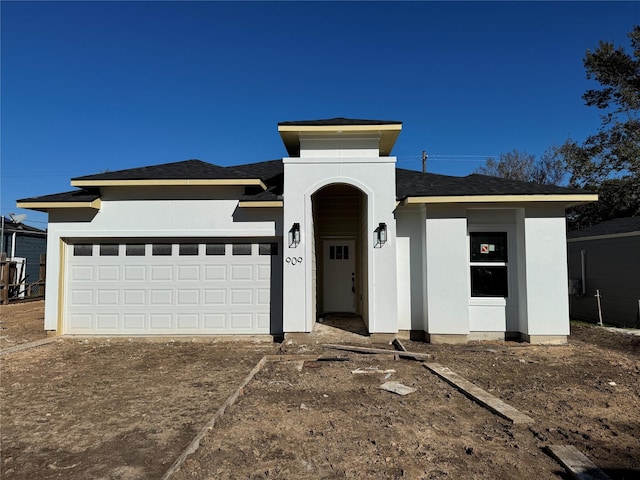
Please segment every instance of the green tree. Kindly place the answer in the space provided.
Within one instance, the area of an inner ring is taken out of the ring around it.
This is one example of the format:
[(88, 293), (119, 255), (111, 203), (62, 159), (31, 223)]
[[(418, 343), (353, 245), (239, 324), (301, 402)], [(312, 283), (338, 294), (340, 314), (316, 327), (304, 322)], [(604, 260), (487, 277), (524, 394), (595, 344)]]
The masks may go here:
[(634, 26), (629, 35), (632, 50), (631, 54), (625, 52), (624, 48), (615, 46), (610, 42), (601, 41), (595, 51), (587, 50), (583, 60), (587, 78), (597, 81), (601, 86), (586, 91), (583, 96), (586, 106), (601, 109), (601, 125), (597, 133), (589, 136), (581, 144), (569, 138), (564, 144), (556, 149), (556, 154), (563, 159), (571, 176), (569, 182), (571, 186), (597, 190), (601, 199), (596, 203), (575, 208), (569, 212), (570, 227), (587, 226), (604, 220), (640, 214), (640, 26)]
[(562, 160), (558, 157), (553, 149), (549, 149), (544, 153), (539, 161), (536, 161), (535, 155), (515, 150), (511, 152), (501, 154), (498, 160), (491, 157), (486, 160), (485, 164), (477, 168), (474, 173), (505, 178), (515, 180), (545, 184), (557, 184), (561, 183), (565, 175), (565, 168)]
[(598, 185), (612, 176), (639, 176), (640, 170), (640, 26), (635, 26), (629, 35), (634, 54), (627, 54), (622, 47), (616, 47), (610, 42), (601, 41), (594, 51), (587, 50), (583, 61), (586, 71), (587, 78), (596, 80), (600, 84), (599, 88), (587, 90), (583, 96), (586, 105), (602, 110), (600, 130), (595, 134), (588, 136), (582, 144), (569, 138), (558, 150), (563, 157), (571, 174), (570, 185), (580, 187)]

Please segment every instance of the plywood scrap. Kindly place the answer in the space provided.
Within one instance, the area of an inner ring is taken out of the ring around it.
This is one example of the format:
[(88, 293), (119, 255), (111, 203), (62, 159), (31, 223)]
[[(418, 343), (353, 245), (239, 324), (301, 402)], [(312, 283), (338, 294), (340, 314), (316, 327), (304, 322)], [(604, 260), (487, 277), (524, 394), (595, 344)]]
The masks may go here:
[(386, 382), (379, 387), (379, 388), (396, 394), (404, 396), (415, 392), (416, 390), (415, 388), (409, 387), (398, 382)]
[(425, 363), (424, 366), (444, 380), (455, 387), (468, 397), (502, 417), (510, 421), (515, 424), (529, 424), (534, 423), (533, 419), (472, 383), (468, 381), (448, 368), (436, 363)]
[(26, 343), (20, 344), (0, 350), (0, 356), (21, 351), (26, 350), (45, 345), (58, 341), (58, 337), (49, 337), (51, 338), (42, 339)]
[(373, 354), (394, 354), (399, 356), (402, 358), (410, 358), (416, 360), (423, 360), (432, 358), (429, 354), (409, 352), (399, 352), (390, 350), (375, 348), (346, 345), (330, 344), (325, 344), (321, 346), (325, 348), (349, 351), (360, 353)]
[(547, 447), (547, 450), (553, 458), (559, 462), (573, 478), (580, 480), (610, 480), (610, 478), (583, 454), (571, 445), (553, 445)]
[(407, 351), (406, 347), (403, 345), (399, 339), (395, 338), (392, 342), (393, 345), (397, 350), (405, 352)]
[(200, 443), (204, 436), (212, 430), (216, 424), (222, 417), (227, 409), (235, 403), (240, 395), (242, 395), (244, 389), (258, 372), (259, 372), (269, 360), (265, 355), (257, 364), (245, 378), (240, 385), (208, 421), (199, 431), (192, 441), (160, 479), (165, 480), (170, 479), (186, 460), (188, 456), (197, 451), (200, 447)]
[(359, 368), (350, 372), (353, 374), (385, 374), (396, 373), (396, 370), (393, 369), (381, 370), (377, 368), (369, 368), (363, 369)]

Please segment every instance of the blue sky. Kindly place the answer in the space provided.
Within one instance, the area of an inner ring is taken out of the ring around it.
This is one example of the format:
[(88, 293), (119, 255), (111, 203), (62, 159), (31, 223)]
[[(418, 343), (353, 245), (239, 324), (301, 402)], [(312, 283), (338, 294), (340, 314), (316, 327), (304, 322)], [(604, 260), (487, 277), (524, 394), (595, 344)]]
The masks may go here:
[(516, 149), (540, 156), (549, 147), (571, 136), (579, 141), (599, 128), (598, 112), (584, 106), (581, 96), (591, 84), (585, 77), (582, 59), (587, 48), (595, 48), (601, 39), (629, 47), (627, 34), (640, 19), (640, 2), (344, 2), (1, 2), (1, 214), (28, 213), (26, 223), (45, 228), (46, 214), (15, 208), (16, 199), (71, 190), (70, 177), (196, 158), (223, 166), (280, 158), (287, 155), (277, 132), (277, 122), (338, 117), (401, 120), (404, 127), (393, 152), (400, 168), (421, 169), (421, 150), (429, 154), (428, 171), (460, 176), (469, 174), (489, 157)]

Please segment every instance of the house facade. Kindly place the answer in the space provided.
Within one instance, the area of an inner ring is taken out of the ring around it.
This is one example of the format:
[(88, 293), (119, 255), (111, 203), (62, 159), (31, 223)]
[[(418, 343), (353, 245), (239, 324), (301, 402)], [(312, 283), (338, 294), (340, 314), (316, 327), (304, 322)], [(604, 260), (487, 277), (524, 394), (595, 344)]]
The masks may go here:
[[(640, 217), (628, 217), (611, 220), (579, 230), (572, 231), (567, 234), (569, 279), (572, 287), (570, 299), (570, 313), (572, 318), (589, 321), (595, 323), (599, 321), (602, 314), (602, 322), (622, 327), (631, 327), (640, 328)], [(595, 294), (599, 294), (600, 306)]]
[(534, 343), (563, 343), (569, 335), (565, 207), (597, 199), (596, 195), (559, 187), (530, 184), (477, 175), (462, 178), (398, 169), (391, 151), (402, 127), (402, 122), (338, 119), (279, 123), (278, 129), (289, 156), (280, 160), (225, 167), (194, 160), (73, 178), (74, 191), (20, 200), (17, 206), (49, 212), (48, 278), (45, 328), (62, 334), (119, 335), (303, 334), (312, 331), (316, 320), (329, 313), (361, 316), (370, 335), (381, 339), (414, 332), (432, 342), (455, 343), (478, 339), (517, 337)]
[(47, 232), (9, 218), (4, 217), (0, 219), (2, 223), (0, 245), (0, 254), (4, 253), (9, 260), (16, 263), (16, 283), (20, 284), (11, 293), (17, 297), (24, 298), (28, 285), (44, 280), (41, 276), (41, 256), (46, 254)]

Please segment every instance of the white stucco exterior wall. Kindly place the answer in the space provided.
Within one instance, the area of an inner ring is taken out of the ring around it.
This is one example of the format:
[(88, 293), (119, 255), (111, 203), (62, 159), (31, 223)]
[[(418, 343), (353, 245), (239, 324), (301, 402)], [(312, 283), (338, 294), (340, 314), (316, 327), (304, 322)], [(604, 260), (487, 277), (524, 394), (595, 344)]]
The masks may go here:
[[(192, 188), (187, 189), (175, 188), (169, 193), (165, 189), (136, 187), (135, 191), (119, 189), (109, 189), (103, 194), (100, 210), (78, 209), (58, 209), (49, 212), (47, 259), (47, 274), (45, 314), (45, 330), (57, 330), (62, 286), (60, 282), (64, 261), (63, 240), (83, 238), (175, 238), (198, 237), (208, 238), (223, 237), (277, 237), (282, 235), (281, 208), (239, 209), (237, 197), (243, 190), (236, 187), (217, 187), (214, 199), (206, 199), (208, 193), (203, 189)], [(178, 199), (165, 199), (169, 195)]]
[(425, 208), (424, 205), (405, 206), (396, 208), (396, 224), (398, 240), (398, 310), (398, 330), (426, 331), (427, 327), (426, 320), (426, 289), (425, 285), (426, 271), (425, 255), (426, 251), (425, 242), (426, 227)]
[(469, 333), (469, 298), (467, 276), (468, 263), (467, 258), (467, 221), (465, 209), (461, 207), (448, 207), (428, 206), (427, 210), (426, 227), (426, 284), (427, 306), (427, 332), (431, 335), (465, 335)]
[(532, 336), (565, 336), (569, 334), (568, 284), (566, 242), (566, 225), (564, 211), (564, 206), (526, 206), (526, 216), (520, 221), (524, 224), (523, 241), (525, 248), (526, 261), (525, 272), (521, 277), (527, 285), (524, 294), (526, 301), (521, 304), (520, 312), (527, 315), (520, 320), (525, 322), (522, 333)]
[[(283, 158), (285, 172), (283, 229), (285, 237), (283, 282), (284, 298), (284, 313), (283, 324), (285, 332), (311, 332), (315, 319), (315, 314), (312, 260), (313, 233), (312, 195), (323, 187), (334, 184), (348, 184), (364, 192), (367, 204), (366, 230), (367, 234), (366, 274), (368, 304), (366, 308), (370, 333), (395, 333), (397, 329), (397, 314), (396, 232), (393, 214), (395, 207), (395, 157), (379, 157), (378, 152), (378, 137), (363, 137), (351, 138), (339, 136), (334, 138), (301, 137), (301, 150), (300, 157)], [(388, 242), (380, 248), (374, 248), (374, 231), (379, 223), (387, 223)], [(290, 247), (286, 237), (288, 231), (294, 223), (299, 223), (301, 228), (301, 242), (296, 248)], [(287, 262), (287, 258), (303, 260), (294, 265), (292, 261)]]

